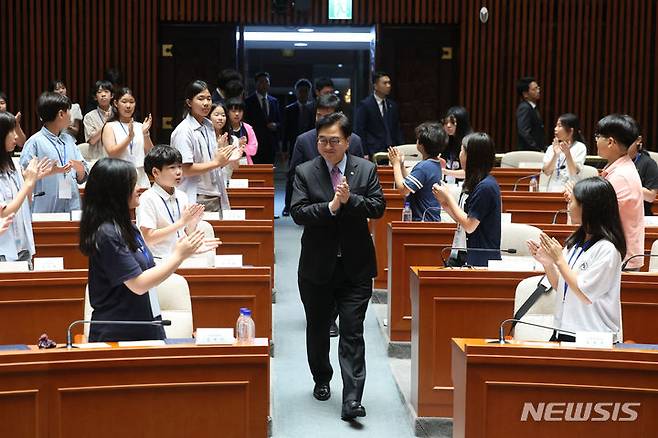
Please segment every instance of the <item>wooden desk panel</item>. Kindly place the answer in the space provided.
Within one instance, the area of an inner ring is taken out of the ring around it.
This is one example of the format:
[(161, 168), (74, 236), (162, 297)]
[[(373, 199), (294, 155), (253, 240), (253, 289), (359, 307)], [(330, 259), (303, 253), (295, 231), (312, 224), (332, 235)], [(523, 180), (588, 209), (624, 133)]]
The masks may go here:
[(399, 221), (402, 216), (402, 211), (404, 207), (404, 197), (395, 190), (391, 189), (384, 189), (383, 191), (386, 203), (384, 214), (381, 218), (370, 221), (371, 225), (371, 231), (376, 252), (377, 272), (377, 276), (374, 280), (374, 288), (379, 289), (386, 289), (388, 280), (387, 265), (388, 260), (387, 249), (387, 238), (388, 234), (387, 230), (388, 224), (392, 221)]
[[(456, 228), (455, 223), (419, 222), (411, 222), (393, 221), (388, 224), (388, 315), (389, 337), (391, 341), (411, 341), (411, 305), (409, 281), (409, 270), (411, 266), (420, 266), (430, 264), (440, 265), (442, 261), (442, 248), (451, 246)], [(448, 257), (449, 253), (443, 255)]]
[(517, 186), (517, 191), (525, 192), (529, 192), (529, 183), (531, 178), (527, 178), (517, 183), (517, 181), (521, 178), (540, 173), (540, 169), (507, 168), (495, 167), (492, 170), (491, 175), (495, 177), (502, 191), (513, 191), (515, 183)]
[[(512, 436), (541, 438), (624, 437), (644, 437), (655, 436), (658, 425), (658, 352), (620, 349), (593, 350), (559, 347), (550, 348), (527, 345), (510, 345), (486, 344), (482, 339), (455, 339), (452, 343), (452, 374), (455, 387), (455, 405), (453, 423), (453, 438), (499, 438)], [(522, 416), (528, 402), (535, 409), (528, 409), (524, 421)], [(574, 417), (581, 417), (581, 421), (564, 421)], [(539, 409), (536, 419), (530, 412)], [(622, 403), (637, 403), (623, 408)], [(595, 403), (607, 403), (596, 408)], [(551, 409), (550, 402), (558, 404)], [(566, 404), (574, 403), (571, 409)]]
[(113, 438), (118, 436), (163, 437), (183, 436), (198, 437), (266, 437), (269, 411), (269, 360), (267, 339), (257, 339), (252, 346), (210, 346), (176, 345), (146, 348), (118, 348), (90, 350), (49, 350), (0, 352), (0, 415), (5, 421), (0, 422), (0, 437), (28, 436)]
[(245, 209), (247, 220), (272, 220), (274, 217), (274, 187), (252, 187), (244, 189), (229, 187), (227, 191), (232, 210), (233, 209)]
[[(500, 272), (460, 269), (446, 269), (426, 267), (413, 268), (410, 275), (412, 308), (412, 354), (411, 387), (412, 401), (418, 416), (452, 417), (452, 389), (450, 377), (450, 337), (490, 338), (497, 337), (500, 322), (513, 315), (513, 306), (516, 287), (521, 280), (537, 274), (530, 272)], [(623, 273), (621, 289), (623, 333), (624, 338), (640, 343), (656, 343), (658, 339), (658, 327), (650, 322), (658, 320), (658, 296), (654, 293), (658, 288), (658, 273)]]
[(523, 192), (501, 192), (502, 204), (502, 212), (508, 212), (514, 210), (525, 210), (550, 211), (554, 214), (558, 211), (567, 209), (567, 203), (562, 194), (556, 193), (526, 192), (524, 195)]
[(240, 165), (239, 168), (233, 171), (232, 178), (241, 179), (249, 179), (249, 187), (274, 187), (274, 181), (273, 166), (268, 164), (253, 164), (251, 165)]
[(395, 189), (393, 170), (392, 166), (387, 166), (381, 165), (377, 167), (377, 171), (380, 182), (383, 189)]

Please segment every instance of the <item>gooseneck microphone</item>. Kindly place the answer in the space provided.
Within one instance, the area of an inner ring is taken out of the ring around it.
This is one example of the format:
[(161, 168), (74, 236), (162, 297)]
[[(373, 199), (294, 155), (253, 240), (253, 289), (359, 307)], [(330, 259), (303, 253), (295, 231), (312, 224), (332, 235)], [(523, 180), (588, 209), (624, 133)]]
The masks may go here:
[(533, 174), (521, 177), (516, 180), (515, 183), (513, 187), (513, 191), (517, 191), (517, 187), (520, 182), (527, 179), (532, 179), (533, 177), (537, 178), (541, 176), (541, 173), (535, 173), (537, 174)]
[(510, 254), (516, 254), (517, 250), (513, 248), (505, 249), (499, 249), (477, 248), (453, 247), (443, 247), (441, 250), (441, 257), (444, 267), (448, 267), (446, 257), (445, 259), (445, 254), (447, 250), (451, 251), (453, 250), (469, 252), (469, 251), (476, 252), (498, 252)]
[(500, 324), (499, 329), (499, 336), (498, 341), (493, 341), (496, 343), (503, 344), (510, 343), (504, 339), (504, 325), (508, 323), (513, 322), (516, 324), (523, 324), (540, 328), (548, 329), (557, 332), (570, 335), (575, 337), (576, 333), (571, 331), (566, 330), (551, 326), (544, 325), (533, 323), (528, 322), (520, 319), (511, 318), (505, 320)]
[(172, 325), (170, 320), (137, 321), (118, 321), (96, 320), (76, 320), (69, 325), (67, 331), (67, 341), (66, 348), (72, 348), (72, 338), (71, 331), (73, 327), (79, 324), (98, 324), (121, 325), (143, 325), (166, 326)]
[(646, 258), (658, 257), (658, 254), (653, 254), (649, 252), (641, 254), (636, 254), (628, 258), (622, 265), (621, 270), (623, 271), (625, 270), (628, 263), (633, 259), (643, 257), (641, 258), (648, 257)]

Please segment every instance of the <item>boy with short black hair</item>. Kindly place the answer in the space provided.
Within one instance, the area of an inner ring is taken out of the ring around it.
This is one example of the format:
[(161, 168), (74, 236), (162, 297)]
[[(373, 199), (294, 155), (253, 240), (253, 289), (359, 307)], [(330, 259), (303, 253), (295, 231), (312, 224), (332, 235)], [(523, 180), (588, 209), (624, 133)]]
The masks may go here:
[(404, 166), (404, 155), (394, 147), (390, 147), (388, 153), (390, 162), (393, 167), (396, 188), (402, 195), (406, 196), (412, 211), (412, 220), (440, 222), (440, 205), (432, 193), (433, 184), (441, 182), (442, 174), (440, 155), (447, 145), (449, 138), (442, 125), (437, 122), (426, 122), (419, 125), (415, 131), (417, 142), (417, 149), (422, 157), (422, 161), (416, 164), (410, 172)]
[(106, 80), (100, 80), (95, 83), (94, 90), (94, 99), (97, 103), (97, 108), (88, 112), (84, 117), (83, 122), (84, 127), (85, 141), (90, 145), (86, 154), (86, 159), (98, 159), (107, 155), (102, 145), (102, 129), (107, 120), (109, 120), (113, 113), (113, 109), (111, 103), (113, 96), (113, 87), (112, 83)]
[(55, 162), (50, 174), (37, 182), (34, 189), (35, 193), (43, 192), (43, 195), (33, 198), (32, 213), (47, 213), (68, 212), (81, 208), (78, 185), (86, 181), (89, 171), (88, 165), (84, 160), (77, 146), (74, 138), (64, 131), (70, 126), (70, 112), (71, 104), (69, 98), (53, 92), (45, 92), (39, 96), (37, 103), (39, 117), (43, 125), (42, 129), (30, 137), (25, 144), (20, 159), (20, 164), (23, 169), (27, 168), (33, 157), (40, 159), (47, 158)]
[(155, 179), (153, 185), (141, 195), (139, 205), (136, 209), (136, 221), (145, 241), (155, 258), (164, 258), (170, 255), (174, 248), (178, 238), (195, 230), (204, 210), (203, 204), (189, 204), (185, 192), (176, 188), (180, 183), (183, 175), (182, 166), (182, 156), (177, 149), (168, 145), (156, 145), (146, 155), (144, 161), (144, 169), (147, 175)]

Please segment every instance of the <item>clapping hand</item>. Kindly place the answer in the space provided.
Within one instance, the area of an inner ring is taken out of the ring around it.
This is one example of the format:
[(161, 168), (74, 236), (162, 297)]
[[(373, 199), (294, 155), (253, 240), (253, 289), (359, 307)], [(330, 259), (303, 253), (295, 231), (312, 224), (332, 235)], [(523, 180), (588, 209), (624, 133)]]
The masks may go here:
[(218, 149), (215, 155), (215, 161), (218, 167), (224, 167), (230, 160), (232, 154), (236, 147), (232, 145), (228, 145)]
[(12, 222), (14, 218), (14, 213), (7, 215), (6, 217), (0, 218), (0, 234), (4, 233), (8, 229)]
[(392, 166), (397, 166), (404, 163), (405, 155), (395, 147), (389, 147), (388, 149), (388, 153), (389, 161)]
[(220, 245), (222, 244), (221, 240), (218, 238), (204, 238), (203, 243), (200, 248), (195, 252), (198, 254), (203, 253), (214, 250)]
[(73, 168), (76, 172), (77, 173), (83, 173), (85, 172), (85, 168), (83, 162), (80, 160), (70, 160), (69, 163), (72, 169)]
[(441, 205), (444, 206), (449, 203), (452, 196), (448, 187), (442, 184), (435, 183), (432, 187), (432, 192), (434, 196)]
[(204, 244), (205, 236), (201, 230), (197, 230), (192, 233), (188, 235), (184, 236), (178, 240), (174, 249), (174, 255), (177, 255), (181, 260), (186, 258), (192, 255)]
[(336, 186), (335, 197), (341, 204), (345, 204), (348, 202), (350, 195), (349, 186), (345, 177), (343, 175), (341, 182)]
[(38, 159), (37, 157), (33, 157), (26, 168), (23, 172), (23, 177), (26, 184), (34, 184), (35, 182), (52, 173), (53, 167), (54, 162), (48, 158), (44, 158)]
[(228, 144), (228, 134), (229, 133), (225, 132), (218, 138), (218, 145), (220, 149), (226, 147)]
[(547, 235), (544, 233), (540, 233), (540, 243), (542, 251), (545, 252), (552, 262), (553, 263), (557, 263), (562, 257), (562, 247), (558, 241), (554, 238)]
[(148, 135), (151, 127), (152, 125), (152, 115), (149, 113), (147, 117), (144, 120), (142, 126), (142, 132), (144, 136)]
[(533, 258), (539, 262), (544, 267), (552, 265), (553, 263), (552, 259), (548, 255), (542, 248), (540, 243), (533, 240), (529, 240), (526, 242), (529, 249), (529, 251)]
[(195, 228), (198, 223), (201, 219), (204, 211), (205, 210), (205, 206), (201, 204), (190, 204), (185, 206), (181, 215), (181, 222), (183, 226), (187, 226), (191, 228)]

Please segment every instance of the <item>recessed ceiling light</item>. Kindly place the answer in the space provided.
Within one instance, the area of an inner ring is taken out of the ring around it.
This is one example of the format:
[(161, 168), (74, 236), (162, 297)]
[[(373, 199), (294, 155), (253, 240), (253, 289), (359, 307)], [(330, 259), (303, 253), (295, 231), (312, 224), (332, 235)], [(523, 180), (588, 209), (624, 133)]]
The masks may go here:
[(308, 43), (302, 42), (298, 42), (294, 43), (294, 46), (297, 47), (307, 47), (308, 45)]
[(299, 32), (308, 33), (315, 32), (315, 30), (311, 28), (300, 28), (296, 30)]

